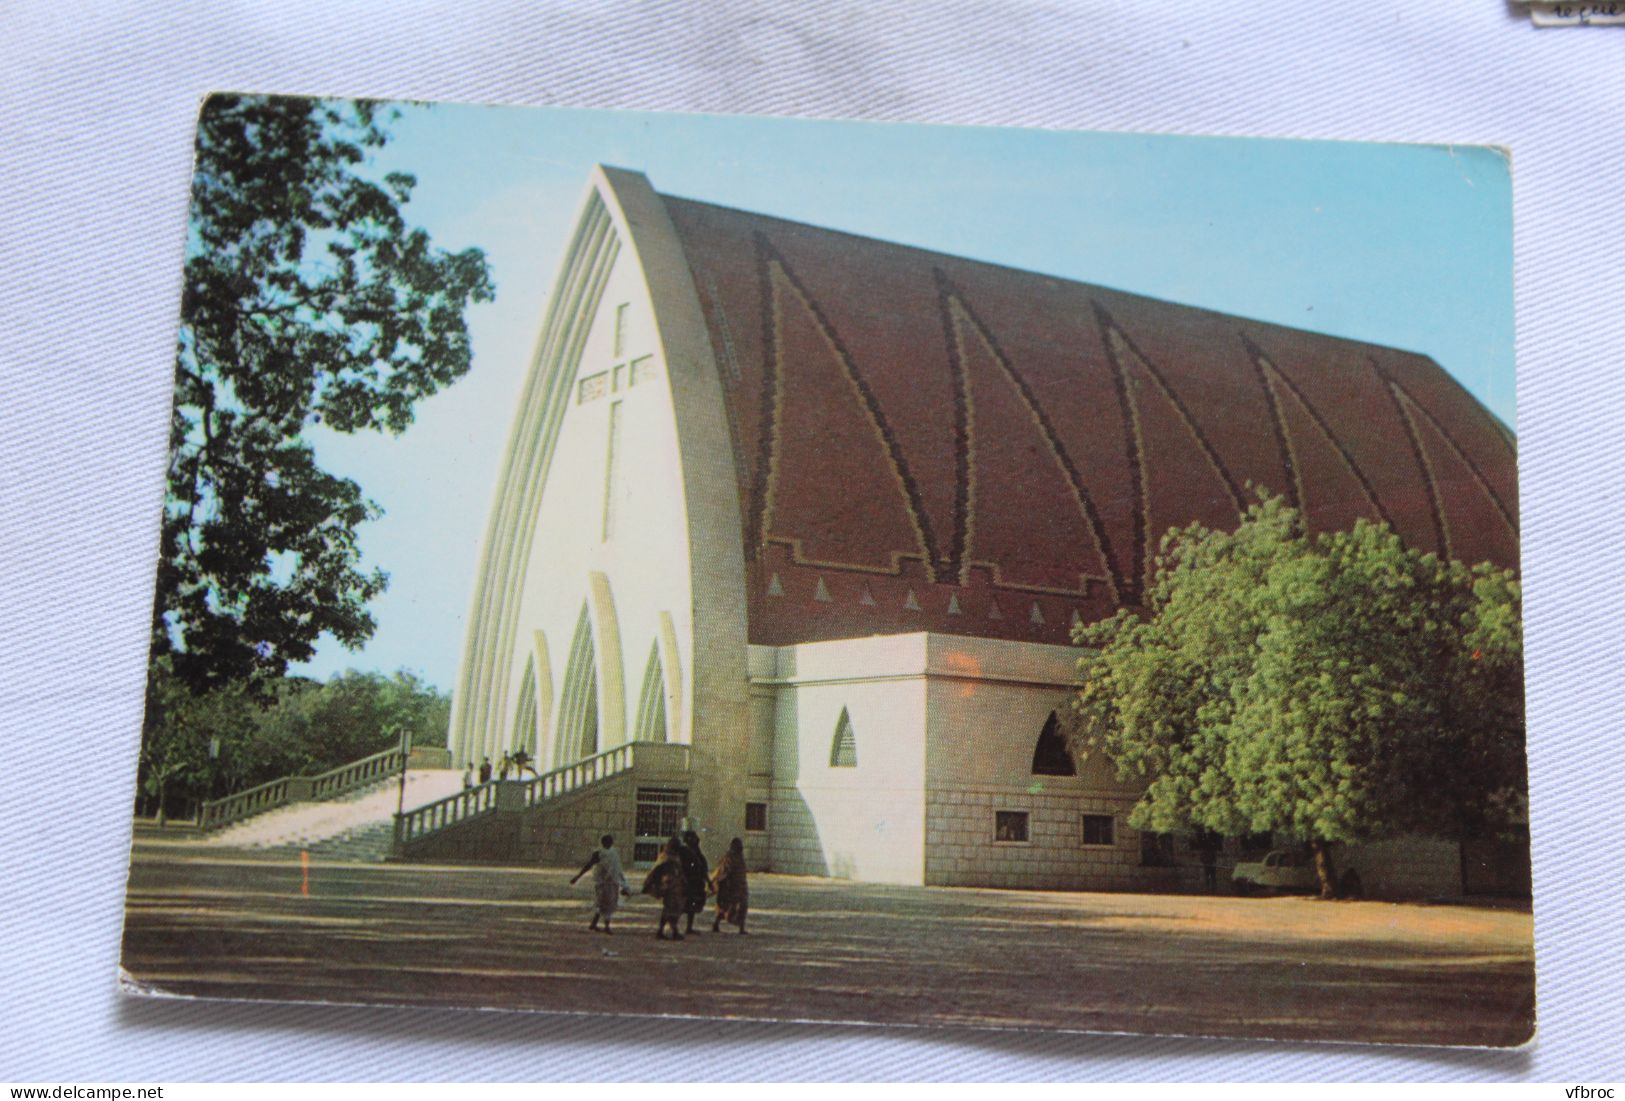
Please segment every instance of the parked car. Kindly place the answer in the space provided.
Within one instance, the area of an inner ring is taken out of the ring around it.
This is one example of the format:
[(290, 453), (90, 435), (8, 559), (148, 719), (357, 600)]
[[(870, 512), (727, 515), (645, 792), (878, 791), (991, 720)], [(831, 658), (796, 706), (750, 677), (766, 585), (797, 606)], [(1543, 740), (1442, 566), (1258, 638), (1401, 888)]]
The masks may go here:
[(1272, 850), (1260, 861), (1236, 863), (1232, 876), (1233, 886), (1238, 894), (1249, 894), (1258, 891), (1297, 892), (1306, 891), (1315, 892), (1319, 890), (1319, 881), (1312, 856), (1291, 850)]

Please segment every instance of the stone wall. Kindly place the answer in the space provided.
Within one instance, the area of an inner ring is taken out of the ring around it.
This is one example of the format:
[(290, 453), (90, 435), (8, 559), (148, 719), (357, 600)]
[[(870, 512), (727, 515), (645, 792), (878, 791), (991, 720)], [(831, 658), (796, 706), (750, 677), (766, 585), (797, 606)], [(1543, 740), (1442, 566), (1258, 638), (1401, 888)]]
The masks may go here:
[[(1018, 788), (967, 787), (926, 791), (927, 840), (925, 882), (930, 885), (1113, 891), (1167, 891), (1181, 888), (1180, 869), (1141, 865), (1140, 833), (1128, 827), (1126, 819), (1134, 800), (1098, 795), (1032, 793)], [(1001, 811), (1027, 814), (1027, 841), (998, 840), (995, 817)], [(1083, 844), (1084, 814), (1112, 817), (1112, 844)]]

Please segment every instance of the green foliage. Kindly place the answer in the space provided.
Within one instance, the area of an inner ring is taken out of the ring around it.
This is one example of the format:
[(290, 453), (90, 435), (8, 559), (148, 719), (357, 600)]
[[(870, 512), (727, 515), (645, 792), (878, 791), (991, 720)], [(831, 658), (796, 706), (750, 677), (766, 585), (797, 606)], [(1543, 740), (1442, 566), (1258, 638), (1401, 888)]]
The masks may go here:
[[(402, 732), (410, 732), (414, 746), (443, 744), (450, 708), (450, 697), (405, 671), (389, 675), (349, 671), (324, 683), (299, 677), (279, 680), (270, 695), (239, 682), (197, 694), (168, 671), (167, 661), (159, 664), (149, 682), (147, 724), (140, 783), (144, 795), (157, 802), (183, 794), (196, 798), (217, 797), (286, 776), (316, 774), (397, 746)], [(209, 741), (218, 741), (218, 756), (210, 759)]]
[(207, 101), (200, 117), (176, 366), (176, 395), (152, 639), (153, 666), (197, 692), (280, 677), (290, 661), (307, 660), (324, 632), (353, 647), (369, 637), (375, 625), (365, 604), (385, 588), (385, 574), (361, 570), (355, 528), (378, 511), (356, 483), (320, 470), (304, 434), (313, 424), (341, 432), (376, 430), (398, 433), (411, 424), (414, 404), (467, 373), (471, 358), (464, 309), (493, 295), (484, 256), (477, 248), (448, 254), (402, 215), (416, 180), (399, 172), (377, 177), (367, 160), (389, 140), (376, 104), (223, 94)]
[(1076, 753), (1105, 752), (1122, 774), (1142, 777), (1149, 787), (1129, 818), (1135, 827), (1163, 832), (1204, 828), (1231, 835), (1269, 830), (1317, 843), (1356, 842), (1414, 831), (1457, 838), (1494, 825), (1519, 806), (1525, 789), (1520, 588), (1513, 574), (1486, 564), (1473, 567), (1407, 549), (1388, 527), (1360, 521), (1351, 532), (1308, 534), (1300, 515), (1277, 498), (1262, 495), (1233, 534), (1195, 527), (1168, 533), (1144, 613), (1126, 612), (1077, 632), (1076, 642), (1092, 648), (1079, 662), (1081, 680), (1071, 738)]

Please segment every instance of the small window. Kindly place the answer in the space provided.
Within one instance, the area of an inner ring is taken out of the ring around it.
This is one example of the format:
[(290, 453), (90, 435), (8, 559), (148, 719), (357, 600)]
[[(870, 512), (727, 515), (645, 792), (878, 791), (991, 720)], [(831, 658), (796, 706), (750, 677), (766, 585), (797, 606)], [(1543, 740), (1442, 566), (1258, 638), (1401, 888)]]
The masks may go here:
[(629, 385), (634, 387), (654, 380), (655, 375), (654, 356), (644, 356), (630, 362), (630, 370)]
[(745, 806), (745, 828), (747, 832), (762, 832), (768, 829), (768, 804), (764, 802), (747, 802)]
[(1024, 811), (995, 811), (995, 841), (1005, 843), (1025, 843), (1029, 841), (1029, 813)]
[(1115, 844), (1114, 819), (1111, 815), (1102, 815), (1086, 814), (1082, 816), (1083, 844), (1087, 846), (1111, 846)]
[(615, 392), (619, 392), (626, 387), (626, 378), (627, 370), (626, 365), (621, 364), (612, 367), (612, 380), (611, 389)]
[(848, 768), (857, 767), (857, 758), (854, 732), (847, 711), (844, 707), (838, 721), (830, 756), (830, 766)]

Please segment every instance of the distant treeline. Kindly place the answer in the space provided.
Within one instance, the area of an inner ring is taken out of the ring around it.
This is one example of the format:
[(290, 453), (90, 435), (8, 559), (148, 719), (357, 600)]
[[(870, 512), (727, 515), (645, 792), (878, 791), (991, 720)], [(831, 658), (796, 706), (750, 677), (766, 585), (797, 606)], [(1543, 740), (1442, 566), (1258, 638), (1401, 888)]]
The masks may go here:
[(222, 797), (284, 776), (317, 774), (398, 745), (402, 731), (410, 731), (414, 745), (443, 745), (449, 721), (450, 696), (404, 670), (391, 675), (350, 671), (324, 682), (289, 676), (252, 690), (235, 684), (194, 696), (159, 664), (154, 668), (149, 687), (138, 790), (138, 814), (172, 816), (193, 814), (198, 800)]

